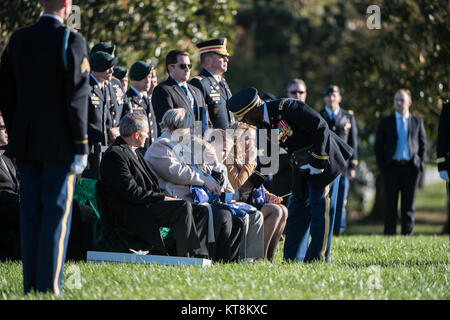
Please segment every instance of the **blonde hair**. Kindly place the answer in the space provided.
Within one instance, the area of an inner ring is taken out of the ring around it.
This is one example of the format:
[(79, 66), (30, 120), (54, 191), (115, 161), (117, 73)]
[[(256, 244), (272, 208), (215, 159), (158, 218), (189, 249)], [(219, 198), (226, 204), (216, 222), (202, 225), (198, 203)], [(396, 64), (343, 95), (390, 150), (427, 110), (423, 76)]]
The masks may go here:
[(235, 122), (228, 127), (234, 131), (232, 136), (233, 140), (233, 149), (229, 156), (233, 156), (233, 162), (236, 164), (245, 164), (246, 160), (245, 149), (245, 144), (242, 140), (242, 138), (249, 135), (249, 132), (252, 132), (256, 130), (255, 126), (242, 122)]

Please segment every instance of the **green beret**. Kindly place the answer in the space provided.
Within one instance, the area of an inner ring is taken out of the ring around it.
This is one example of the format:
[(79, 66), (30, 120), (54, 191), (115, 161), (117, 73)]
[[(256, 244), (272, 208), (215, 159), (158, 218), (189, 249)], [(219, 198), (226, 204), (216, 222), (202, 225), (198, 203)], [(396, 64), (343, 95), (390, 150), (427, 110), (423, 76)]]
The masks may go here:
[(122, 67), (116, 67), (112, 70), (114, 70), (113, 76), (119, 80), (121, 80), (125, 77), (127, 73), (127, 69)]
[(90, 55), (89, 60), (90, 66), (92, 71), (99, 72), (103, 72), (113, 67), (117, 62), (117, 58), (112, 56), (108, 53), (99, 51), (94, 53)]
[(149, 75), (153, 67), (152, 65), (147, 63), (143, 61), (137, 61), (132, 65), (130, 69), (129, 74), (130, 79), (138, 81), (143, 79), (148, 75)]
[(115, 48), (115, 46), (114, 45), (103, 42), (101, 42), (96, 44), (95, 44), (91, 50), (91, 55), (96, 52), (106, 52), (113, 56)]
[(340, 90), (338, 86), (336, 85), (329, 85), (325, 90), (323, 94), (325, 96), (329, 95), (329, 94), (334, 92), (339, 93), (340, 93)]

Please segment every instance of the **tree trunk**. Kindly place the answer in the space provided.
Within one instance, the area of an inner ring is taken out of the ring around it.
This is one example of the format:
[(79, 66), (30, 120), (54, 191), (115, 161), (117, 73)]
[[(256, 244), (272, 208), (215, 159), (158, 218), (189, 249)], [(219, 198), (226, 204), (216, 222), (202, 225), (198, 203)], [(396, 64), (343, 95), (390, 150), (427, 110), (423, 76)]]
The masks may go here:
[(384, 179), (383, 175), (378, 173), (376, 179), (376, 184), (375, 182), (376, 187), (375, 200), (372, 209), (370, 213), (364, 220), (364, 221), (371, 222), (380, 222), (384, 221), (385, 203), (385, 196)]

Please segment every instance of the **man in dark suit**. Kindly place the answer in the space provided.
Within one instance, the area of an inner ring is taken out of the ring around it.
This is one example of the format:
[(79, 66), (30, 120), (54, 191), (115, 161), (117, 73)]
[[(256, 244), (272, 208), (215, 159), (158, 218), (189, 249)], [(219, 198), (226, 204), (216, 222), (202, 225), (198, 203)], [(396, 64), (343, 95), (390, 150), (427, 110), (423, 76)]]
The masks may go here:
[(349, 158), (348, 169), (341, 176), (339, 183), (339, 189), (336, 207), (336, 213), (334, 225), (334, 235), (338, 235), (344, 231), (346, 226), (346, 212), (345, 208), (347, 200), (349, 185), (349, 181), (356, 177), (356, 169), (358, 162), (358, 154), (357, 149), (358, 145), (356, 121), (352, 111), (341, 108), (340, 105), (342, 98), (339, 87), (335, 85), (329, 85), (324, 92), (324, 99), (325, 105), (323, 109), (319, 112), (326, 121), (332, 131), (344, 140), (349, 146), (353, 148), (353, 153), (350, 159)]
[[(288, 220), (286, 226), (286, 237), (284, 251), (284, 259), (288, 261), (297, 260), (307, 262), (318, 260), (327, 263), (330, 251), (339, 176), (343, 172), (352, 153), (352, 149), (340, 138), (331, 131), (325, 121), (317, 112), (300, 100), (292, 99), (281, 99), (264, 102), (258, 97), (256, 88), (248, 88), (240, 91), (228, 100), (227, 108), (234, 113), (238, 120), (270, 130), (268, 139), (273, 136), (272, 130), (276, 130), (278, 140), (273, 142), (277, 148), (278, 144), (293, 156), (293, 162), (296, 169), (293, 175), (293, 195), (290, 200)], [(305, 150), (300, 157), (300, 149)], [(309, 243), (309, 235), (312, 235)]]
[(232, 95), (229, 87), (223, 75), (227, 70), (229, 58), (229, 54), (226, 48), (227, 38), (221, 38), (204, 41), (196, 45), (199, 50), (200, 56), (200, 60), (203, 70), (189, 82), (199, 89), (202, 93), (205, 102), (208, 108), (208, 113), (213, 128), (219, 128), (226, 130), (234, 120), (232, 113), (226, 109), (226, 102)]
[(172, 50), (167, 55), (165, 61), (166, 65), (166, 69), (169, 75), (168, 79), (162, 82), (155, 87), (152, 97), (152, 102), (154, 110), (156, 114), (156, 120), (159, 125), (165, 112), (170, 109), (177, 108), (184, 108), (192, 115), (195, 121), (202, 121), (202, 132), (206, 132), (208, 120), (207, 108), (201, 91), (196, 87), (188, 83), (192, 66), (188, 53), (180, 50)]
[(148, 95), (148, 92), (151, 86), (151, 83), (154, 70), (153, 66), (143, 61), (137, 61), (131, 66), (129, 75), (132, 83), (126, 93), (126, 97), (124, 105), (124, 114), (131, 113), (139, 113), (147, 116), (149, 128), (149, 135), (142, 150), (144, 154), (149, 145), (157, 139), (158, 135), (158, 126), (154, 109), (153, 108), (152, 103)]
[(119, 225), (148, 243), (155, 246), (159, 254), (167, 254), (159, 232), (159, 227), (169, 227), (173, 230), (176, 244), (177, 255), (185, 257), (193, 256), (202, 257), (208, 257), (207, 238), (208, 213), (207, 208), (199, 206), (193, 207), (189, 202), (166, 196), (159, 187), (157, 177), (145, 160), (142, 155), (137, 149), (143, 147), (149, 131), (147, 118), (144, 114), (132, 113), (126, 115), (120, 122), (120, 135), (105, 153), (101, 165), (101, 178), (97, 185), (108, 216), (113, 217), (114, 223)]
[(399, 192), (401, 192), (401, 231), (403, 235), (410, 235), (413, 233), (414, 221), (414, 202), (420, 174), (424, 170), (426, 155), (426, 135), (422, 119), (411, 115), (409, 110), (412, 103), (410, 90), (405, 89), (399, 89), (394, 96), (394, 103), (395, 113), (385, 118), (381, 119), (377, 130), (375, 146), (375, 153), (378, 166), (381, 172), (384, 176), (385, 186), (385, 199), (386, 203), (384, 232), (387, 236), (396, 234), (398, 198)]
[[(0, 107), (4, 117), (9, 136), (9, 150), (16, 159), (21, 178), (20, 198), (21, 246), (25, 294), (32, 290), (45, 292), (50, 290), (59, 296), (60, 291), (68, 237), (70, 232), (72, 199), (76, 173), (80, 175), (87, 163), (88, 144), (87, 137), (87, 127), (88, 79), (90, 68), (88, 60), (85, 39), (78, 33), (72, 32), (63, 26), (63, 21), (71, 14), (71, 0), (50, 1), (39, 0), (44, 9), (44, 14), (37, 23), (17, 31), (11, 37), (3, 53), (0, 65)], [(40, 81), (30, 81), (29, 74), (40, 74)]]
[[(450, 102), (448, 99), (443, 105), (442, 111), (440, 117), (438, 130), (437, 153), (437, 160), (438, 170), (441, 178), (446, 181), (447, 191), (447, 210), (450, 211), (450, 196), (449, 181), (450, 157)], [(450, 212), (448, 212), (447, 222), (442, 233), (445, 234), (450, 234), (450, 227), (449, 223), (450, 217)]]

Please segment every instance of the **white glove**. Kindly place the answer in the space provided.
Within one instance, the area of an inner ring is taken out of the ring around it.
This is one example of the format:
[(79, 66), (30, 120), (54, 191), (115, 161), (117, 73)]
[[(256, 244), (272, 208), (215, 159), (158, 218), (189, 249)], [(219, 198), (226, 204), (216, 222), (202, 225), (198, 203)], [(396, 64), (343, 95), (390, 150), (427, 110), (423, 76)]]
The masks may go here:
[(444, 180), (448, 182), (449, 182), (448, 170), (447, 172), (447, 170), (443, 170), (439, 172), (440, 177)]
[(321, 173), (325, 170), (323, 169), (318, 169), (313, 167), (309, 164), (306, 164), (302, 166), (301, 165), (300, 169), (305, 170), (309, 169), (310, 171), (310, 175), (322, 174)]
[(88, 159), (88, 155), (86, 154), (83, 155), (77, 154), (74, 156), (74, 160), (71, 166), (71, 169), (74, 173), (76, 175), (82, 174), (87, 165)]

